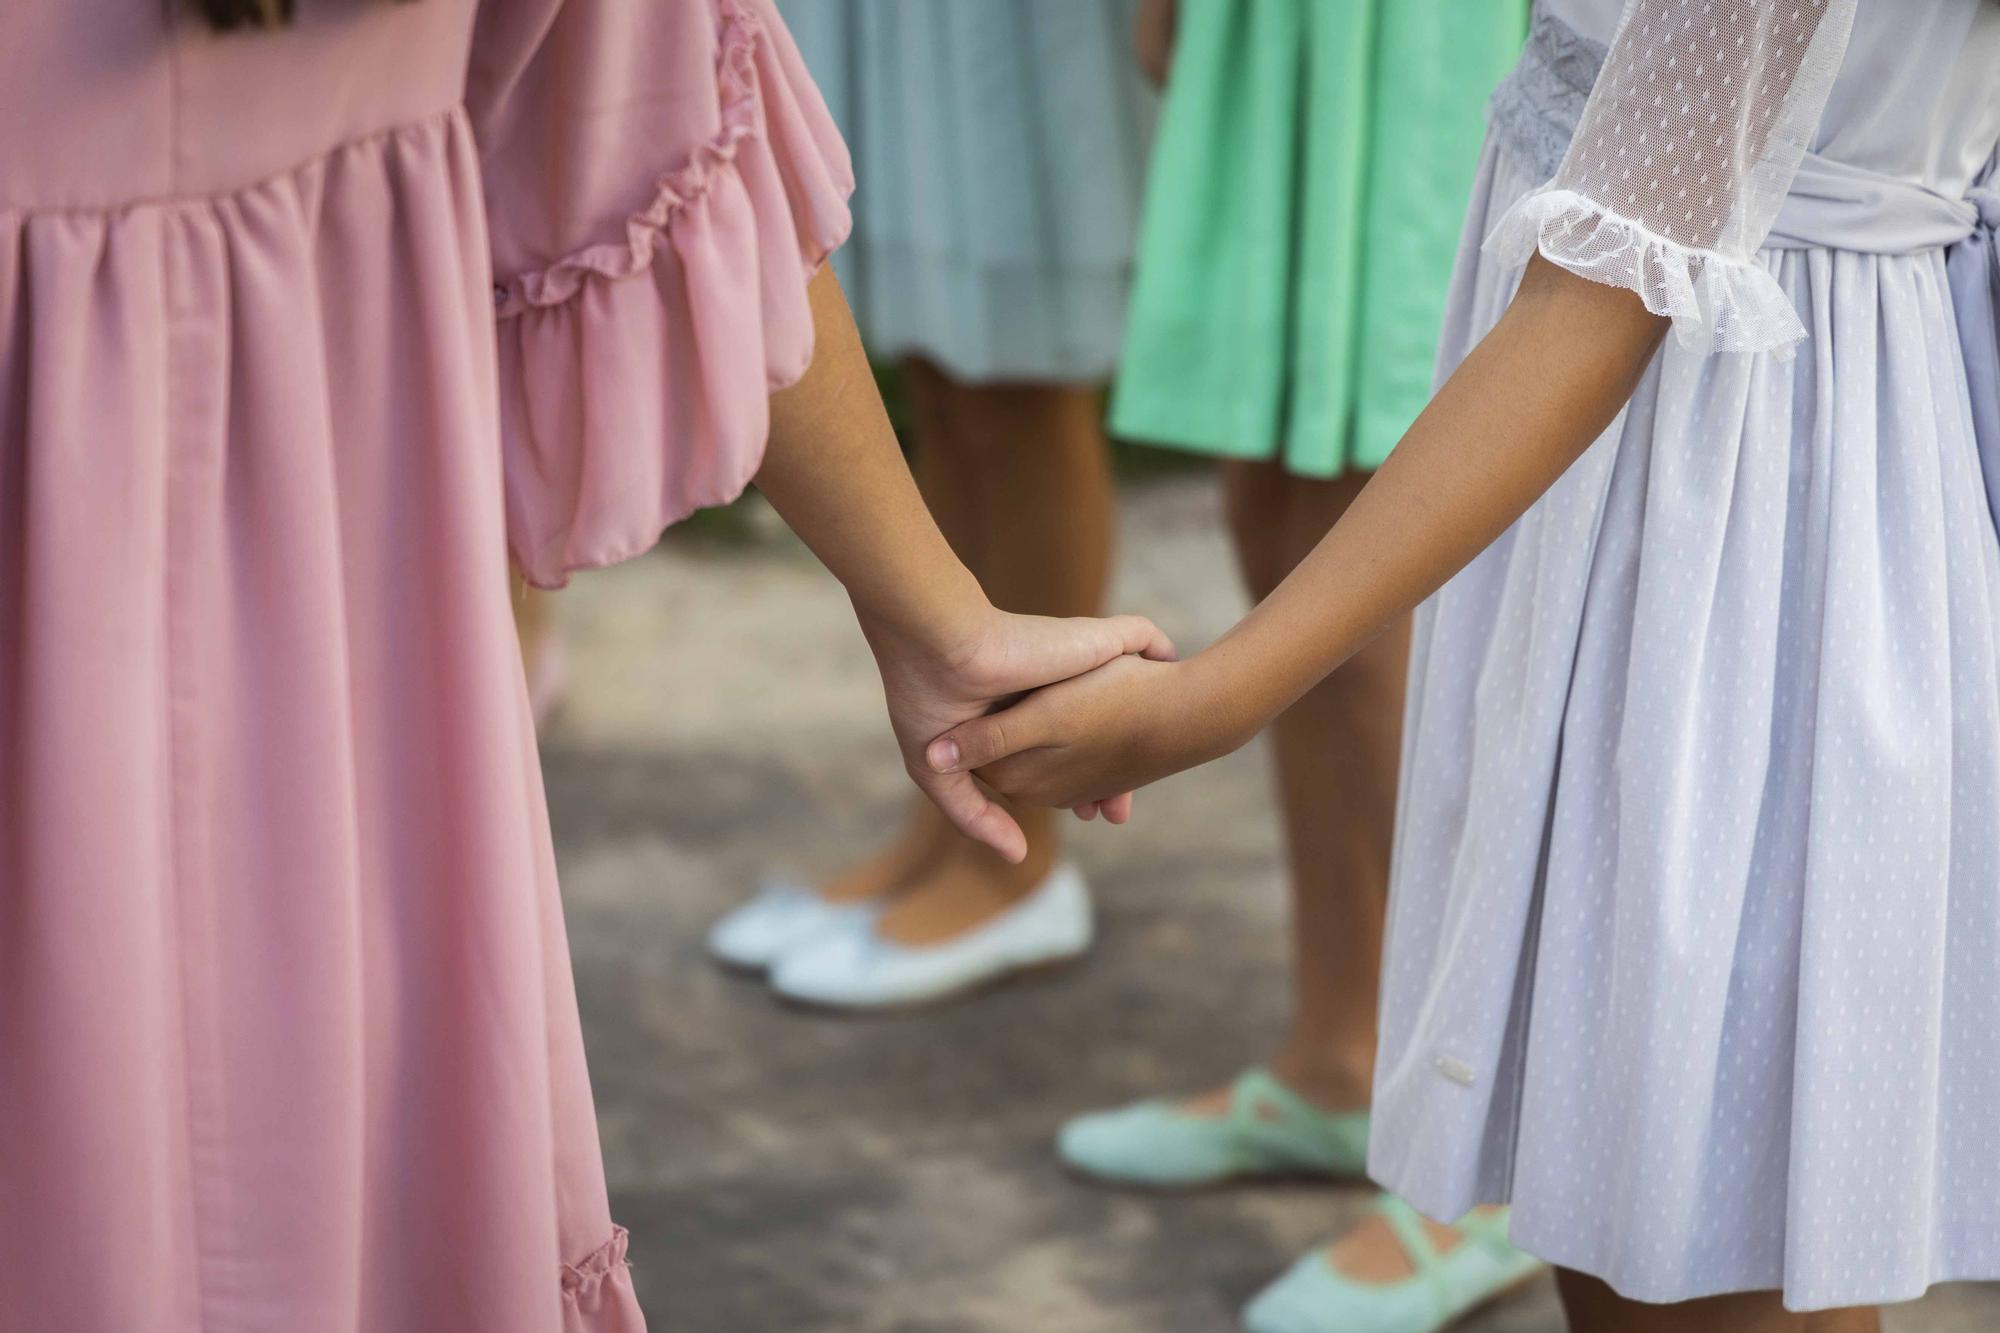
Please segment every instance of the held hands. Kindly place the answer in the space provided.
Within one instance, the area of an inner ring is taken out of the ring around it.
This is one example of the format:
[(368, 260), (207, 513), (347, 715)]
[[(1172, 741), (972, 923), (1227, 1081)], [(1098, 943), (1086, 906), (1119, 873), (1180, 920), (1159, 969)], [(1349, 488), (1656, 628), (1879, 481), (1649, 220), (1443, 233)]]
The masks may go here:
[(924, 757), (939, 775), (962, 776), (974, 772), (995, 791), (1026, 804), (1071, 808), (1086, 818), (1113, 793), (1122, 793), (1231, 752), (1257, 730), (1223, 704), (1224, 693), (1213, 687), (1207, 665), (1199, 658), (1184, 662), (1126, 656), (1111, 660), (1088, 674), (1039, 690), (1009, 710), (965, 721), (931, 742)]
[[(965, 766), (942, 772), (926, 761), (924, 748), (933, 739), (1033, 689), (1081, 675), (1107, 663), (1172, 660), (1173, 645), (1150, 621), (1138, 616), (1062, 619), (1007, 614), (983, 605), (960, 626), (920, 637), (862, 611), (861, 625), (877, 659), (892, 725), (912, 779), (961, 831), (1017, 863), (1026, 856), (1026, 838), (1007, 811), (982, 790)], [(1106, 788), (1095, 795), (1116, 798), (1086, 803), (1121, 823), (1130, 805), (1124, 788)]]

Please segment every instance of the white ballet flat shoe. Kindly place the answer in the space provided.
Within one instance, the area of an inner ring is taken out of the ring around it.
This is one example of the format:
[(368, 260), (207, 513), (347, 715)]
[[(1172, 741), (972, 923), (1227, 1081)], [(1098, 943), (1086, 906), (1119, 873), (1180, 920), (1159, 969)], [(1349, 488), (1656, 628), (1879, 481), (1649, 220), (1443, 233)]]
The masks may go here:
[(1074, 866), (1059, 865), (1029, 895), (1000, 915), (961, 936), (936, 945), (910, 948), (882, 939), (872, 920), (865, 928), (842, 931), (787, 951), (771, 968), (770, 983), (786, 999), (832, 1008), (871, 1010), (916, 1006), (945, 999), (1016, 973), (1072, 959), (1086, 952), (1092, 940), (1092, 911), (1086, 883)]
[(729, 967), (755, 971), (768, 969), (789, 950), (866, 925), (880, 911), (877, 903), (831, 904), (807, 887), (780, 881), (769, 881), (758, 894), (717, 921), (707, 936), (707, 947), (712, 956)]

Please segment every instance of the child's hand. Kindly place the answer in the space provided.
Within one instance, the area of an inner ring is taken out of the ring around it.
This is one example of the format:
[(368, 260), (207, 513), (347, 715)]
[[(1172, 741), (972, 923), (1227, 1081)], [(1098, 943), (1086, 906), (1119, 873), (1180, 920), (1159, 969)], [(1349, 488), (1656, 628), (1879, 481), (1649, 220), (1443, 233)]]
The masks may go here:
[(1013, 708), (960, 724), (931, 743), (925, 754), (933, 770), (954, 775), (977, 769), (979, 777), (1002, 794), (1029, 804), (1070, 808), (1083, 813), (1117, 795), (1230, 752), (1254, 734), (1220, 704), (1199, 662), (1163, 662), (1123, 656), (1084, 676), (1040, 690)]
[(1178, 16), (1177, 0), (1143, 0), (1135, 19), (1134, 37), (1135, 55), (1141, 70), (1156, 87), (1165, 87), (1173, 54)]
[[(981, 790), (969, 771), (939, 772), (925, 761), (925, 747), (937, 735), (1035, 688), (1087, 672), (1126, 653), (1170, 660), (1174, 648), (1164, 634), (1143, 617), (1057, 619), (1005, 614), (982, 604), (962, 626), (928, 627), (921, 637), (901, 632), (863, 611), (859, 616), (881, 672), (890, 718), (912, 779), (964, 834), (987, 844), (1011, 861), (1021, 861), (1027, 850), (1024, 834), (1002, 807)], [(1121, 823), (1130, 803), (1128, 797), (1102, 804), (1107, 817)]]

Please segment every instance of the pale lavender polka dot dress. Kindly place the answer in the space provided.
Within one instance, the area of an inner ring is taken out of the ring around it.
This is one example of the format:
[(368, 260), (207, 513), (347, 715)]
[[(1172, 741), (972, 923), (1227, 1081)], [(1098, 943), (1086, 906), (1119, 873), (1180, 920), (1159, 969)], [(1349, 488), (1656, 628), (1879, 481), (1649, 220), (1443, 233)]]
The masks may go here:
[(1498, 97), (1441, 351), (1447, 372), (1495, 321), (1531, 252), (1641, 294), (1676, 327), (1620, 419), (1531, 512), (1421, 610), (1414, 648), (1371, 1163), (1378, 1178), (1436, 1216), (1511, 1200), (1516, 1243), (1648, 1301), (1780, 1287), (1796, 1309), (1903, 1300), (1944, 1279), (2000, 1277), (2000, 553), (1975, 445), (1975, 394), (1993, 395), (1990, 330), (1969, 378), (1971, 283), (1951, 289), (1952, 258), (1991, 243), (1990, 173), (2000, 126), (2000, 6), (1985, 0), (1543, 0), (1525, 61)]

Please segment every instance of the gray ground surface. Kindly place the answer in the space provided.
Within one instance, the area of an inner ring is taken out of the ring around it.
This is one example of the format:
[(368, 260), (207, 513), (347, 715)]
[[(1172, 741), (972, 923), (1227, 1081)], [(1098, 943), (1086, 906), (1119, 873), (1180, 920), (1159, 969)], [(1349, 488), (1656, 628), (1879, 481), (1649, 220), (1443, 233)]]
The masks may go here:
[[(1075, 844), (1100, 903), (1101, 946), (1087, 964), (989, 993), (934, 1015), (872, 1021), (818, 1017), (780, 1007), (754, 982), (718, 973), (700, 955), (701, 932), (766, 870), (828, 870), (865, 848), (895, 821), (905, 795), (866, 654), (838, 588), (788, 539), (755, 522), (748, 538), (678, 537), (653, 557), (577, 581), (560, 608), (573, 638), (576, 692), (544, 746), (575, 959), (616, 1212), (631, 1229), (637, 1282), (657, 1333), (1222, 1333), (1243, 1301), (1309, 1245), (1359, 1215), (1365, 1189), (1283, 1186), (1160, 1199), (1095, 1191), (1068, 1182), (1050, 1159), (1048, 1137), (1066, 1113), (1164, 1089), (1195, 1088), (1225, 1077), (1274, 1039), (1283, 1015), (1285, 938), (1275, 827), (1267, 808), (1263, 755), (1255, 749), (1148, 792), (1134, 826), (1081, 829)], [(1239, 606), (1206, 481), (1193, 475), (1127, 487), (1118, 607), (1152, 614), (1184, 645), (1200, 644)], [(1893, 1313), (1890, 1333), (1956, 1333), (2000, 1329), (2000, 1288), (1959, 1287)], [(1553, 1333), (1562, 1326), (1547, 1279), (1462, 1326), (1480, 1333)]]

